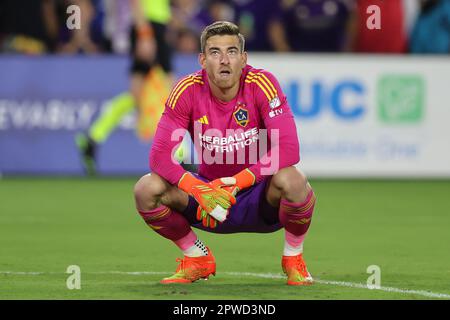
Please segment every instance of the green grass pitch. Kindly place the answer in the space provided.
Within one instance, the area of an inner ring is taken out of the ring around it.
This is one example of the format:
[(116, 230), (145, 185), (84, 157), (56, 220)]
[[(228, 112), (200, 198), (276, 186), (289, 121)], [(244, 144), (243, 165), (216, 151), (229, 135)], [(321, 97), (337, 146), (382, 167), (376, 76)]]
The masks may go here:
[[(450, 299), (450, 181), (341, 181), (311, 180), (318, 198), (313, 221), (305, 243), (305, 258), (311, 273), (319, 281), (310, 287), (288, 287), (281, 275), (281, 258), (283, 243), (283, 233), (217, 235), (198, 231), (198, 235), (214, 252), (217, 262), (217, 275), (206, 281), (199, 281), (190, 285), (160, 285), (159, 279), (172, 273), (176, 267), (175, 258), (182, 256), (175, 246), (149, 229), (135, 211), (132, 192), (136, 179), (126, 178), (106, 179), (87, 179), (7, 178), (0, 181), (0, 299), (431, 299)], [(81, 290), (70, 290), (66, 288), (67, 268), (70, 264), (81, 267)], [(366, 268), (375, 264), (381, 268), (381, 290), (370, 290), (365, 286), (369, 275)]]

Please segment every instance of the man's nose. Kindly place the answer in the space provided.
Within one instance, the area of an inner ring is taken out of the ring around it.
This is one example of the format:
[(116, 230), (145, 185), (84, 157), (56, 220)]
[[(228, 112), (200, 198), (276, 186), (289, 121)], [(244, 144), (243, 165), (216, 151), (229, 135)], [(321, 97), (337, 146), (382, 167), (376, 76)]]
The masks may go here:
[(223, 64), (225, 64), (226, 65), (230, 63), (230, 62), (229, 58), (227, 54), (222, 54), (221, 57), (220, 63)]

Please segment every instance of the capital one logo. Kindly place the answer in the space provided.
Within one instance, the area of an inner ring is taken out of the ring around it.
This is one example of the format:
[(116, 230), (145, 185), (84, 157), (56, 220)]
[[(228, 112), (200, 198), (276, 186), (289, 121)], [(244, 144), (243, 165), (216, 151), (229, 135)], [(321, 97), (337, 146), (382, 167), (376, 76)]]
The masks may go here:
[(314, 118), (323, 113), (330, 113), (335, 117), (347, 120), (353, 120), (358, 119), (364, 116), (366, 108), (366, 89), (364, 85), (361, 81), (353, 80), (344, 80), (333, 83), (327, 83), (317, 80), (310, 83), (300, 83), (297, 81), (293, 81), (288, 84), (285, 91), (292, 110), (295, 116), (302, 118)]

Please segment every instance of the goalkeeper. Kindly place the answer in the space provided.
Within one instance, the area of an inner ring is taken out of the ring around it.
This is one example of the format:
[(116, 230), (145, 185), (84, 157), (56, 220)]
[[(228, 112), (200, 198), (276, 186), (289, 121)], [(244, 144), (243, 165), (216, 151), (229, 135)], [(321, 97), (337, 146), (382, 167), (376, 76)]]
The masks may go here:
[[(190, 283), (216, 273), (216, 264), (212, 252), (195, 234), (190, 226), (216, 233), (256, 232), (267, 233), (285, 228), (285, 242), (281, 264), (289, 285), (306, 285), (312, 283), (312, 278), (307, 269), (302, 255), (304, 238), (310, 225), (315, 202), (315, 195), (304, 174), (293, 166), (299, 161), (299, 146), (296, 127), (291, 110), (276, 78), (270, 72), (247, 65), (247, 54), (244, 50), (244, 39), (237, 26), (229, 22), (219, 21), (205, 28), (201, 36), (201, 52), (199, 56), (201, 70), (182, 79), (174, 87), (166, 102), (163, 115), (159, 122), (150, 154), (150, 167), (153, 172), (144, 176), (136, 183), (134, 191), (137, 210), (148, 225), (160, 235), (174, 242), (182, 251), (184, 256), (173, 276), (163, 279), (161, 283)], [(187, 172), (174, 160), (173, 154), (187, 129), (194, 141), (200, 160), (198, 175)], [(268, 148), (260, 147), (267, 129)]]

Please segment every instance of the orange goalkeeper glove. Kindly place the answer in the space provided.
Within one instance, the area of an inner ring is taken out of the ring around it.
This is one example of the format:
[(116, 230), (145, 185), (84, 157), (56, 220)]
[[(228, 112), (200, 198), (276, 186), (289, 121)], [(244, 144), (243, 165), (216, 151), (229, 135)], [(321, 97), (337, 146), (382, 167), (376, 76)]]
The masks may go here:
[[(197, 220), (202, 221), (203, 226), (213, 228), (217, 227), (217, 221), (221, 222), (225, 221), (228, 214), (228, 209), (236, 202), (234, 201), (229, 207), (224, 210), (216, 211), (213, 213), (208, 214), (201, 206), (198, 206), (197, 211)], [(224, 178), (214, 179), (212, 182), (208, 183), (212, 188), (216, 188), (226, 193), (235, 200), (234, 194), (230, 192), (224, 190), (227, 188), (231, 188), (236, 183), (236, 179), (232, 177), (228, 177)]]
[[(216, 188), (220, 188), (224, 190), (234, 197), (239, 191), (249, 187), (253, 185), (256, 181), (256, 177), (254, 175), (249, 169), (245, 169), (232, 177), (219, 178), (214, 180), (209, 183), (212, 187)], [(208, 214), (199, 206), (197, 209), (197, 219), (202, 221), (203, 225), (207, 227), (215, 228), (217, 225), (217, 221), (221, 222), (225, 221), (229, 213), (229, 209), (231, 206), (221, 213), (220, 219), (217, 218), (215, 219)]]
[(235, 184), (231, 186), (225, 187), (223, 188), (232, 194), (235, 195), (240, 191), (254, 185), (256, 181), (256, 178), (254, 174), (247, 168), (234, 175), (233, 178), (235, 178), (236, 182)]
[(178, 186), (179, 188), (192, 196), (198, 203), (200, 208), (208, 215), (210, 215), (219, 221), (224, 221), (224, 217), (226, 217), (227, 210), (237, 202), (234, 196), (220, 187), (232, 185), (235, 181), (233, 180), (225, 181), (220, 184), (216, 184), (206, 183), (196, 178), (189, 173), (185, 173), (179, 181)]

